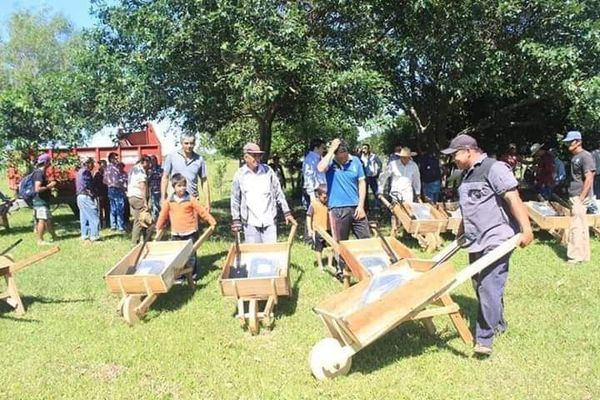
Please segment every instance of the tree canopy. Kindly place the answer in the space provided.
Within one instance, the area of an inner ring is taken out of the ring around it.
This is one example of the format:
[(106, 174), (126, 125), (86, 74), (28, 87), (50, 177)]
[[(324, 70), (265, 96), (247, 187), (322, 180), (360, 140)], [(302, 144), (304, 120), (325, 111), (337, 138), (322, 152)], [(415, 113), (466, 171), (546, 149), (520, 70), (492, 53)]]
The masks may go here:
[(59, 15), (50, 15), (44, 10), (37, 12), (20, 12), (12, 15), (8, 23), (8, 39), (0, 42), (0, 138), (6, 149), (26, 150), (47, 144), (60, 142), (66, 144), (76, 143), (82, 136), (82, 130), (87, 124), (86, 117), (91, 113), (86, 107), (84, 84), (86, 79), (77, 66), (78, 54), (83, 48), (81, 38), (66, 18)]
[(396, 134), (408, 137), (412, 131), (416, 145), (440, 147), (459, 132), (469, 132), (491, 148), (510, 142), (556, 141), (557, 135), (573, 128), (582, 130), (588, 139), (600, 129), (600, 0), (501, 0), (494, 2), (479, 0), (370, 0), (351, 2), (332, 0), (311, 1), (167, 0), (92, 0), (99, 24), (80, 36), (64, 18), (45, 12), (16, 14), (10, 19), (8, 40), (0, 44), (0, 136), (13, 146), (51, 141), (74, 142), (81, 136), (81, 129), (115, 123), (129, 129), (149, 119), (167, 116), (182, 122), (186, 129), (204, 134), (205, 140), (226, 154), (238, 154), (244, 141), (257, 140), (265, 150), (298, 155), (314, 136), (342, 136), (355, 141), (359, 125), (376, 125), (380, 120), (397, 121), (386, 131), (384, 141), (392, 143)]
[(182, 120), (189, 129), (208, 133), (219, 147), (232, 151), (228, 144), (254, 137), (268, 153), (271, 148), (273, 126), (278, 125), (278, 134), (293, 133), (298, 126), (319, 117), (331, 118), (345, 125), (355, 124), (372, 115), (377, 107), (382, 107), (386, 83), (376, 71), (363, 65), (360, 60), (346, 60), (338, 55), (312, 17), (315, 9), (306, 2), (238, 1), (193, 2), (161, 0), (143, 2), (124, 0), (117, 5), (98, 4), (97, 11), (102, 24), (90, 35), (92, 46), (88, 66), (98, 77), (97, 95), (108, 120), (128, 122), (165, 114)]

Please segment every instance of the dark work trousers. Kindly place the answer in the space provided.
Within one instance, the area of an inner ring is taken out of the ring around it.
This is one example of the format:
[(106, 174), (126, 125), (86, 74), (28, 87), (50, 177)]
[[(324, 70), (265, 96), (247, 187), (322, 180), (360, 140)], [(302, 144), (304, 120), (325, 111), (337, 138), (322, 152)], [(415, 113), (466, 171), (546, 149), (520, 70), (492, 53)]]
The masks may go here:
[(379, 207), (379, 201), (377, 197), (378, 187), (378, 177), (376, 176), (367, 176), (366, 178), (367, 190), (365, 201), (365, 211), (369, 211), (369, 195), (368, 197), (369, 187), (373, 194), (375, 207)]
[[(506, 282), (508, 274), (510, 253), (509, 253), (473, 277), (472, 282), (479, 302), (475, 333), (475, 339), (476, 343), (484, 346), (491, 347), (496, 333), (502, 333), (506, 328), (506, 323), (504, 319), (503, 312), (504, 307), (503, 296)], [(483, 251), (474, 253), (469, 253), (469, 262), (472, 263), (494, 248), (490, 248)]]
[[(182, 235), (172, 234), (171, 239), (173, 241), (184, 241), (191, 240), (193, 244), (198, 240), (199, 236), (198, 230), (196, 232), (186, 235)], [(187, 263), (188, 266), (192, 266), (192, 274), (195, 280), (198, 276), (198, 268), (197, 263), (196, 252), (193, 252), (190, 256)]]
[[(329, 214), (332, 232), (334, 240), (339, 241), (344, 240), (348, 240), (351, 231), (357, 239), (369, 238), (370, 234), (368, 220), (366, 217), (360, 220), (354, 219), (354, 214), (356, 207), (340, 207), (330, 209)], [(341, 275), (345, 266), (344, 261), (338, 257), (337, 268), (336, 275)]]

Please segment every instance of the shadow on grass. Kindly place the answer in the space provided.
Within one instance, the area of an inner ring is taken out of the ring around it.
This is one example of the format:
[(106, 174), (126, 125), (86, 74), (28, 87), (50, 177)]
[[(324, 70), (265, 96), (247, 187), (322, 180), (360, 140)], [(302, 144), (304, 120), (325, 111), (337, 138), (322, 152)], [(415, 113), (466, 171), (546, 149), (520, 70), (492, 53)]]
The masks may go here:
[[(206, 281), (196, 285), (194, 291), (186, 283), (181, 285), (174, 285), (169, 292), (158, 297), (152, 308), (157, 311), (174, 311), (179, 309), (189, 302), (193, 296), (195, 291), (200, 290), (209, 285), (210, 281)], [(199, 270), (197, 280), (201, 281), (209, 272), (220, 268), (215, 263), (226, 254), (225, 250), (217, 253), (205, 255), (198, 258), (197, 263), (198, 261)]]
[[(44, 304), (54, 304), (77, 303), (91, 302), (94, 300), (90, 298), (74, 299), (58, 299), (41, 296), (22, 296), (21, 299), (26, 310), (33, 304), (37, 303)], [(22, 320), (19, 318), (6, 317), (2, 314), (15, 311), (14, 309), (5, 302), (0, 302), (0, 317), (4, 318), (8, 318), (18, 320)], [(27, 322), (38, 322), (40, 321), (31, 320)]]
[(291, 289), (291, 293), (289, 297), (284, 297), (280, 298), (279, 303), (275, 311), (275, 315), (280, 314), (278, 315), (290, 316), (294, 314), (297, 308), (298, 298), (300, 291), (299, 283), (300, 283), (304, 276), (304, 271), (302, 267), (296, 264), (292, 263), (290, 267), (290, 273), (293, 273), (292, 278), (295, 274), (295, 279), (292, 285)]
[[(447, 316), (439, 316), (433, 319), (438, 329), (438, 334), (434, 335), (429, 334), (420, 322), (416, 321), (407, 322), (376, 340), (373, 344), (362, 350), (353, 358), (352, 372), (369, 373), (382, 369), (386, 366), (410, 357), (414, 357), (424, 353), (433, 348), (450, 352), (454, 355), (464, 358), (470, 358), (471, 355), (449, 344), (449, 340), (460, 336)], [(462, 314), (468, 316), (468, 320), (472, 321), (471, 331), (473, 330), (477, 314), (477, 301), (471, 297), (460, 296), (451, 296), (455, 302), (459, 304)]]
[(537, 233), (537, 239), (539, 243), (547, 246), (551, 248), (558, 257), (563, 260), (567, 260), (567, 247), (559, 242), (559, 240), (546, 231), (541, 231)]
[(40, 323), (41, 321), (33, 319), (29, 319), (24, 317), (20, 317), (10, 316), (0, 312), (0, 319), (3, 319), (17, 322), (36, 323)]

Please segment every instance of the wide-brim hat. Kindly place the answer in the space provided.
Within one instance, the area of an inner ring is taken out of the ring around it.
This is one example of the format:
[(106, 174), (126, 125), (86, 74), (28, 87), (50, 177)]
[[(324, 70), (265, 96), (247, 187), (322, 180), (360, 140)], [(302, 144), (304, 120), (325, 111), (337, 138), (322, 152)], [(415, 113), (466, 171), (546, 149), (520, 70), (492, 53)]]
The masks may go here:
[(140, 224), (143, 228), (147, 228), (151, 226), (153, 222), (153, 220), (151, 212), (147, 209), (142, 209), (140, 212), (138, 217)]
[(406, 147), (403, 147), (398, 155), (401, 157), (411, 157), (412, 155), (410, 148)]
[(542, 149), (543, 145), (543, 144), (538, 143), (534, 143), (530, 148), (531, 153), (532, 155), (536, 155), (537, 152)]
[(244, 153), (255, 154), (264, 154), (265, 152), (260, 149), (259, 145), (255, 143), (250, 142), (245, 145), (244, 144), (243, 151)]

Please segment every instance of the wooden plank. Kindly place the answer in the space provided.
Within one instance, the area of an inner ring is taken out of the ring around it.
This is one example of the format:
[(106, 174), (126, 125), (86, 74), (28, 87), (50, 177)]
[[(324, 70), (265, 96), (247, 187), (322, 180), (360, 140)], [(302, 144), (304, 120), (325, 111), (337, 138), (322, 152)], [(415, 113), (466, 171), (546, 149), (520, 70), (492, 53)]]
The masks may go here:
[(405, 283), (401, 287), (385, 296), (381, 299), (366, 306), (347, 317), (348, 328), (354, 333), (363, 345), (370, 343), (398, 325), (405, 319), (410, 319), (411, 314), (415, 314), (423, 308), (438, 295), (438, 291), (451, 283), (455, 275), (453, 268), (447, 264), (431, 270)]
[(465, 344), (469, 345), (473, 344), (473, 337), (467, 324), (465, 320), (460, 313), (457, 306), (448, 294), (440, 297), (439, 301), (445, 306), (448, 307), (455, 305), (457, 309), (455, 312), (448, 313), (450, 318), (459, 335)]

